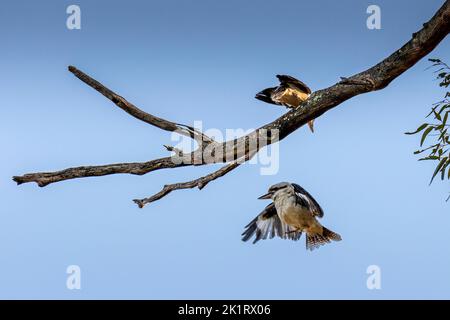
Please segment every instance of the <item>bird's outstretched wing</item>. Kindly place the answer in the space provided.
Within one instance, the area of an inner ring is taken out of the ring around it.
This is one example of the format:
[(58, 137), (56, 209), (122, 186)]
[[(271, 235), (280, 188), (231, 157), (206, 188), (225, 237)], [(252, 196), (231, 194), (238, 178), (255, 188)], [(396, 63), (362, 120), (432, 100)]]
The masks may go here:
[(292, 187), (293, 186), (296, 193), (298, 203), (303, 206), (308, 208), (314, 215), (319, 217), (323, 217), (324, 214), (322, 209), (316, 200), (303, 188), (299, 185), (294, 183), (292, 183)]
[(281, 86), (292, 87), (296, 88), (299, 90), (308, 94), (311, 94), (311, 90), (306, 84), (299, 80), (293, 77), (286, 75), (277, 75), (276, 77), (279, 79)]
[(253, 240), (253, 244), (262, 239), (273, 238), (275, 235), (281, 238), (286, 239), (290, 239), (295, 241), (300, 239), (302, 233), (294, 231), (291, 227), (281, 221), (277, 214), (276, 209), (274, 203), (271, 203), (254, 219), (247, 225), (245, 230), (242, 234), (242, 240), (247, 242), (255, 233), (255, 239)]

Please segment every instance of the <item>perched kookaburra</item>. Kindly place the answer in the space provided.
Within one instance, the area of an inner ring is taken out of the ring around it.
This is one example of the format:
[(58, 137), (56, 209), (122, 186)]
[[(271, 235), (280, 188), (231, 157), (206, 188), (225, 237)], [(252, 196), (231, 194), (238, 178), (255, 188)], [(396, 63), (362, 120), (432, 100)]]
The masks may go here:
[(342, 236), (322, 226), (316, 218), (323, 218), (323, 212), (320, 206), (314, 198), (304, 189), (295, 183), (281, 182), (270, 187), (268, 193), (258, 199), (271, 199), (274, 201), (266, 207), (260, 214), (247, 225), (245, 230), (242, 234), (242, 240), (247, 241), (255, 234), (254, 244), (261, 239), (273, 238), (276, 234), (279, 238), (296, 240), (300, 239), (302, 232), (306, 232), (306, 248), (311, 250), (332, 241), (340, 241)]
[[(255, 98), (268, 103), (285, 106), (289, 108), (294, 108), (301, 104), (303, 101), (307, 100), (311, 93), (310, 89), (305, 83), (290, 76), (286, 75), (276, 75), (280, 82), (280, 86), (268, 88), (256, 94)], [(309, 120), (308, 125), (311, 131), (314, 132), (313, 124), (314, 120)]]

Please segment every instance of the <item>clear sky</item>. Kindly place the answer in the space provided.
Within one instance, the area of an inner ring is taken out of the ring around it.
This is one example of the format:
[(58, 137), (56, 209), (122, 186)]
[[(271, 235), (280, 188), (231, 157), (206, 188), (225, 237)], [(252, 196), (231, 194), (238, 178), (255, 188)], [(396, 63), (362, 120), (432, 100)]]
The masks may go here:
[[(317, 119), (315, 134), (302, 127), (280, 143), (280, 166), (277, 175), (260, 175), (259, 165), (245, 165), (201, 190), (177, 191), (140, 211), (131, 200), (153, 194), (166, 183), (190, 180), (214, 170), (216, 166), (159, 171), (143, 176), (120, 175), (73, 180), (40, 188), (31, 183), (17, 187), (10, 177), (28, 172), (57, 170), (72, 166), (142, 161), (168, 155), (161, 145), (171, 143), (170, 134), (132, 118), (65, 70), (72, 63), (151, 114), (188, 124), (202, 119), (204, 128), (256, 128), (280, 116), (284, 110), (254, 99), (255, 93), (276, 83), (275, 74), (289, 74), (305, 81), (314, 90), (328, 87), (340, 79), (370, 67), (404, 44), (442, 4), (442, 0), (312, 1), (80, 1), (3, 1), (0, 12), (1, 61), (0, 157), (0, 298), (146, 298), (331, 299), (450, 298), (449, 202), (444, 202), (450, 190), (447, 181), (428, 184), (434, 164), (419, 162), (413, 154), (419, 138), (402, 134), (421, 124), (432, 103), (443, 97), (425, 58), (383, 90), (355, 97)], [(303, 238), (298, 242), (275, 239), (252, 244), (240, 241), (242, 229), (268, 203), (257, 199), (272, 184), (282, 181), (298, 182), (319, 201), (325, 212), (322, 224), (341, 234), (344, 240), (307, 253)], [(66, 29), (66, 7), (72, 3), (81, 6), (81, 30)], [(381, 6), (382, 30), (366, 29), (367, 8), (371, 3)], [(81, 290), (66, 289), (66, 267), (77, 264), (81, 269)], [(368, 290), (366, 269), (371, 264), (381, 268), (381, 290)], [(430, 56), (450, 61), (450, 42), (446, 38)]]

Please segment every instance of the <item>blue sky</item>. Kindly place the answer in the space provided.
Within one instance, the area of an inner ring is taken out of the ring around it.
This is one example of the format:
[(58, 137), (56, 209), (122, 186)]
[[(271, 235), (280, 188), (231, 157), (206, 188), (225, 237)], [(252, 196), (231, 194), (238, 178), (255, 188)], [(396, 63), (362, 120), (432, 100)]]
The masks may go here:
[[(0, 109), (0, 182), (2, 197), (0, 204), (0, 298), (35, 298), (86, 299), (96, 298), (201, 299), (231, 298), (244, 299), (333, 299), (450, 298), (450, 255), (448, 251), (449, 203), (444, 202), (449, 192), (447, 181), (428, 184), (434, 164), (418, 162), (413, 154), (419, 138), (402, 134), (420, 125), (431, 104), (443, 97), (425, 58), (383, 90), (355, 97), (317, 119), (314, 135), (303, 127), (280, 142), (280, 169), (277, 175), (261, 176), (258, 165), (245, 165), (201, 190), (177, 191), (140, 211), (130, 200), (157, 193), (164, 184), (192, 179), (212, 171), (216, 166), (161, 171), (142, 176), (121, 175), (73, 180), (38, 188), (34, 183), (17, 187), (10, 177), (28, 172), (56, 170), (71, 166), (142, 161), (168, 155), (161, 145), (171, 143), (169, 134), (132, 118), (65, 70), (73, 64), (150, 113), (188, 124), (201, 119), (205, 128), (256, 128), (280, 116), (284, 110), (255, 101), (253, 94), (276, 83), (275, 74), (289, 74), (305, 81), (314, 91), (334, 84), (342, 76), (348, 76), (372, 66), (401, 46), (433, 15), (444, 1), (234, 1), (77, 1), (82, 13), (82, 30), (67, 30), (65, 9), (72, 1), (4, 1), (0, 15), (2, 105)], [(303, 239), (296, 243), (277, 239), (253, 244), (240, 242), (242, 229), (267, 204), (257, 199), (273, 182), (295, 181), (312, 193), (325, 210), (324, 225), (341, 234), (344, 240), (307, 253)], [(366, 9), (371, 3), (381, 6), (382, 30), (366, 29)], [(66, 268), (70, 265), (81, 266), (81, 290), (66, 289)], [(377, 264), (381, 269), (381, 290), (366, 289), (366, 267)], [(450, 42), (445, 39), (430, 56), (450, 61)]]

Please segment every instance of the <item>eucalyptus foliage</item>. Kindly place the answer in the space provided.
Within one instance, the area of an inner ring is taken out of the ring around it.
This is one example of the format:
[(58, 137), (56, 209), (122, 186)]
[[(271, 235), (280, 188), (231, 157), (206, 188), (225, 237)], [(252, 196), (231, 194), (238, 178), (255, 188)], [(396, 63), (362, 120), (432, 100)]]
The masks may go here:
[(431, 185), (436, 176), (440, 176), (441, 180), (450, 179), (450, 144), (448, 127), (450, 108), (450, 93), (447, 89), (450, 85), (450, 67), (445, 63), (439, 59), (428, 59), (433, 63), (431, 67), (436, 68), (437, 80), (439, 80), (439, 86), (446, 89), (444, 99), (433, 104), (430, 113), (425, 117), (432, 120), (422, 124), (414, 132), (406, 132), (406, 134), (411, 135), (417, 134), (421, 135), (420, 142), (420, 148), (413, 153), (423, 156), (418, 161), (434, 161), (436, 165), (430, 181)]

